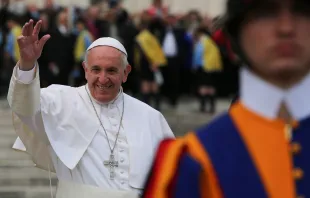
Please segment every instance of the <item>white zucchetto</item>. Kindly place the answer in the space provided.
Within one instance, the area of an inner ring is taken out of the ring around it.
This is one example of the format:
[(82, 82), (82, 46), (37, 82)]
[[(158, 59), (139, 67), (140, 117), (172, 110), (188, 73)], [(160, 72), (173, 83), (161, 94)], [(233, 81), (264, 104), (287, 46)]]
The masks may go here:
[(127, 57), (127, 52), (124, 46), (117, 40), (113, 38), (109, 37), (104, 37), (100, 38), (94, 41), (87, 49), (87, 51), (88, 51), (95, 47), (100, 46), (108, 46), (113, 47), (119, 50), (125, 54)]

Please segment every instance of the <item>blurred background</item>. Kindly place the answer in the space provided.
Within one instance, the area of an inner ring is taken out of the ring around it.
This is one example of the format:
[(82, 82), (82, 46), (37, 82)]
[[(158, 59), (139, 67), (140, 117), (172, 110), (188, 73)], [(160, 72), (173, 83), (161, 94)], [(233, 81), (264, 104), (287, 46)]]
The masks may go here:
[[(92, 41), (100, 37), (110, 36), (119, 40), (125, 47), (128, 52), (128, 60), (133, 69), (128, 80), (124, 85), (125, 92), (153, 106), (164, 114), (176, 136), (180, 136), (208, 122), (216, 116), (229, 108), (231, 99), (238, 93), (238, 70), (240, 63), (238, 58), (233, 52), (228, 38), (223, 34), (222, 27), (225, 8), (225, 0), (99, 0), (0, 0), (0, 198), (44, 198), (50, 197), (49, 188), (49, 174), (34, 167), (31, 161), (27, 155), (11, 149), (16, 136), (13, 129), (11, 112), (6, 101), (7, 92), (12, 71), (18, 59), (19, 54), (16, 42), (16, 38), (20, 35), (23, 24), (32, 18), (35, 22), (42, 19), (40, 37), (46, 34), (50, 34), (51, 38), (47, 43), (39, 60), (41, 87), (46, 87), (52, 84), (79, 86), (85, 84), (84, 74), (82, 66), (85, 51)], [(143, 52), (138, 43), (139, 37), (146, 29), (157, 39), (167, 60), (167, 65), (159, 67), (158, 72), (150, 70), (150, 63), (143, 58)], [(221, 63), (211, 69), (204, 65), (202, 56)], [(52, 184), (55, 188), (57, 181), (52, 174)]]

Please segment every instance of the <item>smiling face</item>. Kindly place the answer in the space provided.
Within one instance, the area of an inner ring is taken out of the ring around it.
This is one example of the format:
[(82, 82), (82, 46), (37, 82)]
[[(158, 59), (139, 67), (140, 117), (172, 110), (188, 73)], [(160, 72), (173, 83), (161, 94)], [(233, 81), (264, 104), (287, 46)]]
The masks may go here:
[(249, 12), (246, 18), (249, 19), (241, 26), (241, 35), (240, 39), (242, 47), (251, 64), (253, 70), (262, 77), (268, 80), (272, 79), (276, 79), (288, 82), (300, 80), (303, 76), (307, 74), (310, 68), (310, 6), (307, 0), (261, 0), (259, 5)]
[(91, 94), (95, 100), (99, 102), (106, 103), (111, 101), (118, 95), (121, 85), (127, 81), (127, 77), (131, 70), (131, 66), (125, 63), (124, 54), (118, 50), (112, 47), (104, 46), (98, 46), (88, 51), (87, 57), (87, 61), (82, 63), (85, 71), (85, 76), (87, 80), (89, 89)]

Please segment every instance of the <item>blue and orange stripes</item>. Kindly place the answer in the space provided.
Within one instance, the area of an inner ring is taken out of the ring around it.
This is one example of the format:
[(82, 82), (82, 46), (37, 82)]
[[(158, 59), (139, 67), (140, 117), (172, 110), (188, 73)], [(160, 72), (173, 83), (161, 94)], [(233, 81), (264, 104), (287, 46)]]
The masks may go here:
[[(306, 155), (310, 153), (310, 147), (308, 143), (310, 136), (310, 119), (303, 120), (299, 123), (295, 122), (293, 126), (293, 144), (287, 140), (284, 131), (286, 126), (284, 122), (280, 120), (269, 120), (252, 112), (241, 103), (239, 102), (233, 105), (228, 114), (223, 115), (205, 127), (200, 128), (197, 132), (192, 132), (183, 138), (176, 140), (166, 140), (161, 145), (156, 160), (146, 187), (144, 197), (152, 198), (177, 197), (209, 197), (213, 198), (230, 197), (253, 197), (292, 198), (298, 195), (310, 196), (310, 191), (309, 187), (310, 181), (306, 174), (310, 171), (310, 160)], [(292, 153), (292, 145), (300, 145), (296, 147)]]

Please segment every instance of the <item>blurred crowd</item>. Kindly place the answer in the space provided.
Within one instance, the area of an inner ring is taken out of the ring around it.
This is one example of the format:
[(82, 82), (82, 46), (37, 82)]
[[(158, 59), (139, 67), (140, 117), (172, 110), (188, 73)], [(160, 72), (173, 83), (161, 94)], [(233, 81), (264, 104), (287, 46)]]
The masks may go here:
[[(0, 95), (6, 95), (7, 90), (13, 68), (18, 60), (19, 54), (16, 38), (21, 34), (22, 26), (30, 19), (43, 21), (39, 37), (49, 33), (52, 37), (47, 43), (38, 62), (40, 66), (40, 73), (41, 87), (46, 87), (52, 84), (59, 84), (75, 86), (79, 86), (85, 83), (84, 73), (82, 65), (85, 51), (92, 41), (100, 37), (112, 37), (118, 39), (125, 47), (128, 53), (128, 60), (133, 69), (128, 80), (124, 85), (124, 91), (160, 109), (161, 100), (167, 100), (172, 107), (176, 107), (181, 96), (186, 95), (197, 97), (200, 101), (200, 111), (214, 112), (216, 98), (229, 96), (238, 92), (238, 59), (233, 52), (230, 42), (221, 29), (222, 17), (211, 18), (203, 15), (194, 9), (181, 15), (174, 15), (169, 12), (169, 8), (165, 7), (160, 0), (156, 0), (145, 10), (140, 13), (129, 13), (122, 5), (121, 0), (108, 0), (92, 5), (85, 9), (77, 7), (63, 7), (55, 5), (52, 0), (46, 0), (44, 8), (39, 9), (35, 4), (27, 4), (22, 0), (9, 1), (1, 0), (0, 19)], [(160, 58), (163, 64), (156, 64)]]

